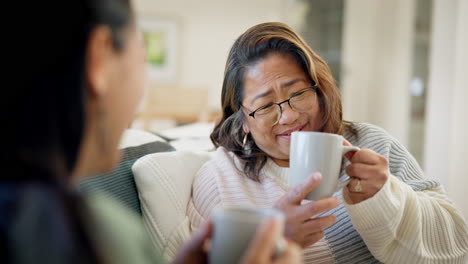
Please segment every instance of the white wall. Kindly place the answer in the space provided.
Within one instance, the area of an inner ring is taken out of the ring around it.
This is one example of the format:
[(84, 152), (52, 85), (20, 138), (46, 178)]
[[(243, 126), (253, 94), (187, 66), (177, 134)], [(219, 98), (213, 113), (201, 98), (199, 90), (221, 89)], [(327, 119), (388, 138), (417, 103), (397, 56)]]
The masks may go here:
[(386, 130), (406, 145), (408, 132), (409, 112), (409, 87), (412, 62), (412, 47), (415, 0), (378, 1), (372, 0), (347, 0), (345, 4), (345, 13), (343, 29), (343, 51), (342, 80), (344, 116), (346, 120), (366, 122), (378, 125)]
[[(342, 81), (344, 113), (346, 119), (374, 123), (384, 128), (405, 144), (408, 140), (409, 104), (410, 95), (408, 89), (411, 70), (412, 46), (415, 0), (378, 1), (372, 0), (346, 0), (345, 5), (343, 48), (343, 77)], [(434, 0), (430, 57), (425, 135), (424, 170), (427, 176), (439, 179), (446, 188), (449, 196), (462, 210), (468, 220), (468, 201), (466, 197), (468, 182), (468, 45), (468, 0)]]
[(468, 100), (468, 28), (468, 0), (434, 0), (433, 15), (433, 26), (430, 67), (430, 75), (427, 102), (425, 156), (425, 170), (428, 176), (440, 179), (446, 187), (449, 195), (462, 209), (468, 220), (468, 201), (466, 197), (468, 182), (468, 110), (467, 106)]
[(189, 87), (207, 87), (213, 91), (210, 96), (210, 106), (215, 109), (220, 107), (220, 96), (225, 63), (229, 50), (236, 38), (248, 28), (259, 23), (271, 21), (278, 21), (289, 22), (289, 17), (285, 14), (291, 5), (291, 1), (287, 0), (238, 0), (234, 1), (226, 0), (173, 0), (169, 1), (157, 0), (135, 0), (135, 5), (138, 16), (145, 18), (165, 18), (178, 20), (180, 28), (179, 40), (181, 44), (178, 48), (180, 49), (178, 65), (179, 65), (179, 74), (177, 80), (178, 84)]

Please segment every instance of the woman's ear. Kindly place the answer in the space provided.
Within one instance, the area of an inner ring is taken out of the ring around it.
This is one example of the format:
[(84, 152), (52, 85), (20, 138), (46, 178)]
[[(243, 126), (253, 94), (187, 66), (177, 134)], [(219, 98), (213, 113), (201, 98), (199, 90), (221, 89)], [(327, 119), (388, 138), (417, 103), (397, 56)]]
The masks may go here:
[(93, 96), (101, 96), (106, 93), (109, 87), (108, 82), (110, 75), (114, 53), (111, 32), (109, 28), (105, 26), (98, 26), (91, 33), (87, 44), (86, 65), (86, 76), (88, 84), (88, 93)]

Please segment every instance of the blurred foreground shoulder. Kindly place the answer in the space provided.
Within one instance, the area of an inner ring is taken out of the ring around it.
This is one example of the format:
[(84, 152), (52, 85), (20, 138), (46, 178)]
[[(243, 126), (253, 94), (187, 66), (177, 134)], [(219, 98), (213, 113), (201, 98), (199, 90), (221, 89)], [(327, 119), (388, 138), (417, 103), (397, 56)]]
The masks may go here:
[(144, 227), (141, 219), (132, 211), (112, 198), (104, 194), (92, 194), (86, 198), (92, 219), (88, 222), (89, 230), (97, 244), (97, 247), (102, 249), (110, 263), (164, 263), (162, 258), (153, 246)]

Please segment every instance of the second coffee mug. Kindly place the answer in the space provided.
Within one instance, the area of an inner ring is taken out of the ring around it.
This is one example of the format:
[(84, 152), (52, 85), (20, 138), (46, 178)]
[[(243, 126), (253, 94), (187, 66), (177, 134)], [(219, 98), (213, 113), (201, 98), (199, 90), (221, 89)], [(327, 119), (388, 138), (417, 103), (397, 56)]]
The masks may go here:
[(305, 197), (309, 200), (316, 200), (331, 196), (336, 191), (349, 183), (349, 180), (340, 182), (339, 176), (343, 155), (351, 151), (359, 151), (358, 147), (343, 145), (343, 137), (339, 135), (319, 132), (314, 132), (298, 131), (292, 133), (291, 137), (290, 152), (290, 186), (295, 186), (307, 177), (311, 175), (315, 172), (320, 172), (322, 175), (322, 182)]
[(285, 218), (284, 214), (280, 211), (275, 209), (241, 208), (233, 207), (235, 208), (216, 208), (212, 216), (214, 226), (214, 230), (211, 249), (209, 255), (209, 263), (216, 264), (230, 264), (239, 263), (256, 233), (258, 228), (266, 219), (273, 218), (280, 222), (281, 230), (278, 236), (276, 246), (276, 253), (279, 254), (284, 250), (285, 242), (283, 237)]

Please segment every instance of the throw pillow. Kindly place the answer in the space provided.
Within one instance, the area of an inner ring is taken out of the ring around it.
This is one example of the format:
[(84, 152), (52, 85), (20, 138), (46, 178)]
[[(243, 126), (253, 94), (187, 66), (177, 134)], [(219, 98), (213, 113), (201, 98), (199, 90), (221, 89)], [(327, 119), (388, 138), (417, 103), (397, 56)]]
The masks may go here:
[(177, 251), (184, 241), (190, 237), (190, 223), (186, 214), (187, 208), (191, 195), (191, 189), (193, 180), (197, 172), (205, 162), (209, 160), (213, 153), (200, 151), (175, 151), (173, 152), (151, 154), (139, 159), (133, 166), (133, 170), (140, 198), (144, 224), (145, 224), (157, 251), (162, 253), (167, 261), (172, 261), (175, 256)]

